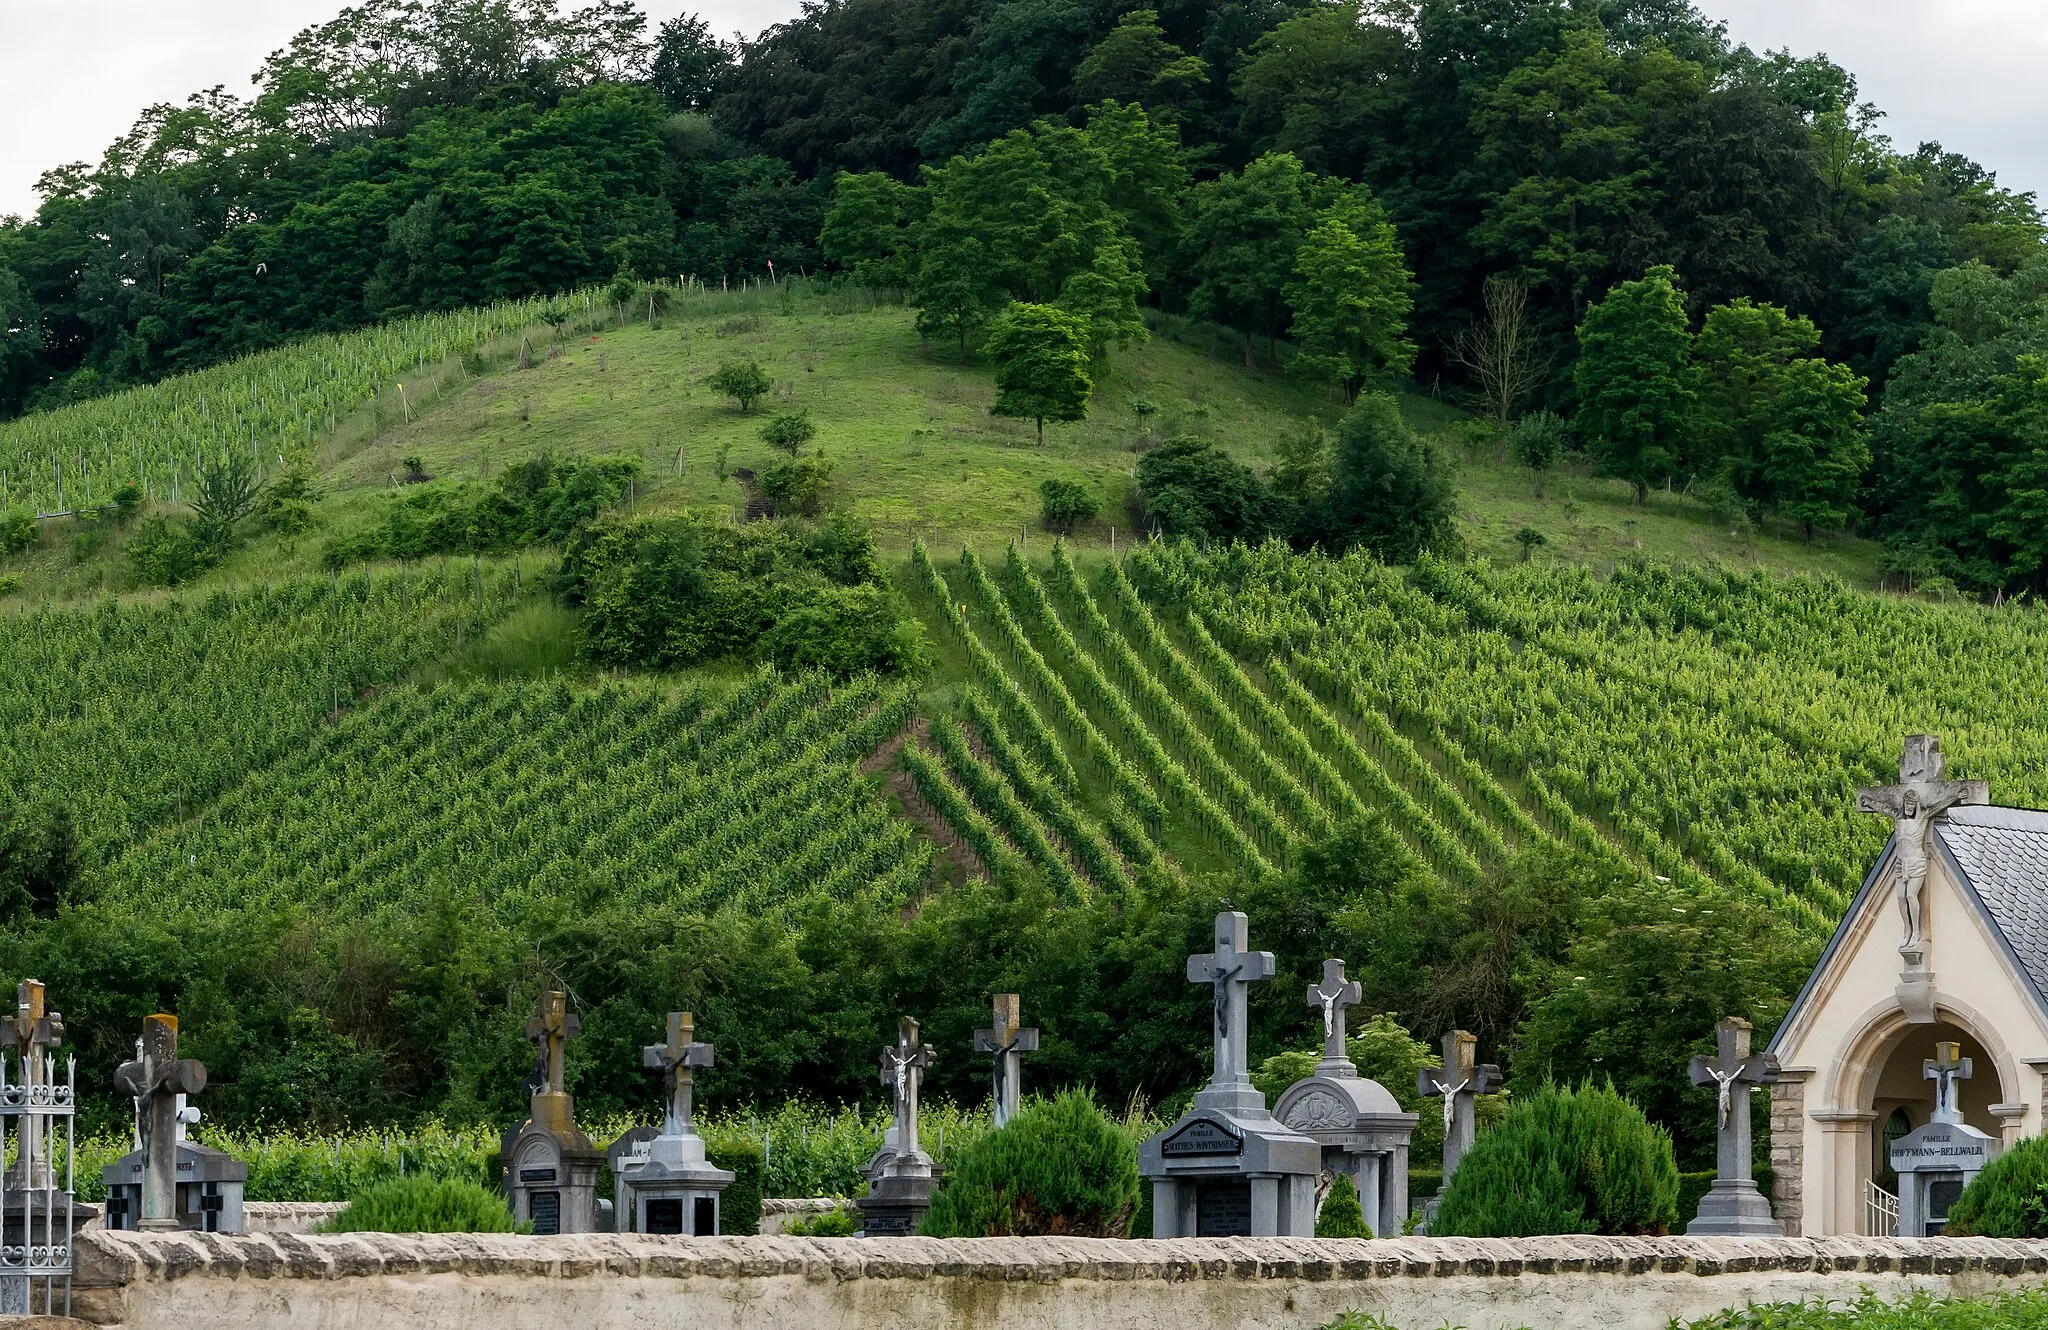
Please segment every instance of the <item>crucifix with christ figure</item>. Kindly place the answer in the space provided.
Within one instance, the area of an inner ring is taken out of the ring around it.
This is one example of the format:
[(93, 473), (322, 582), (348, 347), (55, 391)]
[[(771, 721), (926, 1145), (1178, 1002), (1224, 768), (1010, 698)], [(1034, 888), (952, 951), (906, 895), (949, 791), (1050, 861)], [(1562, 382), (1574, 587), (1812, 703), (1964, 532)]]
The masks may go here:
[(935, 1061), (933, 1051), (921, 1042), (919, 1021), (905, 1016), (899, 1020), (899, 1038), (894, 1048), (885, 1048), (880, 1055), (880, 1082), (893, 1090), (895, 1151), (885, 1170), (900, 1173), (921, 1168), (928, 1172), (932, 1161), (922, 1152), (918, 1131), (919, 1093), (923, 1071)]
[(1933, 820), (1956, 805), (1983, 805), (1989, 802), (1988, 783), (1982, 780), (1954, 781), (1946, 779), (1945, 760), (1937, 736), (1913, 735), (1906, 737), (1897, 786), (1862, 788), (1857, 793), (1857, 810), (1894, 819), (1894, 854), (1898, 860), (1896, 896), (1903, 926), (1900, 950), (1909, 972), (1922, 971), (1926, 957), (1925, 906), (1924, 891), (1929, 869)]
[(713, 1045), (694, 1041), (693, 1013), (688, 1012), (669, 1012), (667, 1018), (666, 1043), (643, 1047), (643, 1067), (663, 1072), (665, 1115), (664, 1134), (673, 1138), (692, 1134), (693, 1069), (715, 1066), (715, 1049)]
[(1504, 1080), (1496, 1064), (1478, 1064), (1476, 1060), (1476, 1035), (1455, 1028), (1444, 1035), (1441, 1044), (1443, 1063), (1440, 1067), (1419, 1069), (1417, 1076), (1417, 1092), (1426, 1097), (1442, 1097), (1444, 1134), (1442, 1158), (1442, 1182), (1446, 1187), (1476, 1135), (1475, 1097), (1499, 1092)]
[(567, 995), (560, 991), (546, 991), (537, 998), (535, 1013), (525, 1026), (526, 1037), (537, 1045), (536, 1069), (528, 1081), (532, 1120), (538, 1125), (551, 1129), (570, 1130), (573, 1125), (573, 1114), (565, 1086), (565, 1044), (580, 1035), (580, 1016), (567, 1008)]
[(1960, 1082), (1973, 1077), (1972, 1059), (1960, 1055), (1961, 1043), (1953, 1041), (1936, 1042), (1936, 1057), (1923, 1060), (1923, 1079), (1936, 1081), (1936, 1102), (1930, 1121), (1940, 1123), (1960, 1123), (1964, 1121), (1960, 1105)]
[(1277, 971), (1273, 954), (1248, 949), (1248, 918), (1243, 912), (1225, 911), (1215, 916), (1213, 952), (1189, 956), (1185, 975), (1190, 983), (1207, 984), (1213, 987), (1213, 1069), (1210, 1084), (1196, 1096), (1196, 1106), (1235, 1112), (1258, 1112), (1265, 1108), (1264, 1098), (1252, 1085), (1248, 1072), (1247, 1012), (1248, 984), (1272, 978)]
[(1307, 1004), (1322, 1011), (1325, 1037), (1323, 1055), (1316, 1074), (1328, 1077), (1351, 1078), (1357, 1076), (1356, 1068), (1349, 1058), (1347, 1044), (1347, 1008), (1362, 1001), (1362, 990), (1357, 981), (1346, 981), (1344, 960), (1332, 958), (1324, 960), (1322, 982), (1307, 988)]
[(1777, 1080), (1779, 1068), (1769, 1055), (1752, 1052), (1752, 1024), (1732, 1015), (1716, 1025), (1716, 1055), (1695, 1055), (1689, 1065), (1689, 1078), (1694, 1085), (1715, 1087), (1717, 1098), (1717, 1172), (1709, 1192), (1702, 1198), (1685, 1232), (1695, 1235), (1750, 1236), (1778, 1235), (1782, 1230), (1772, 1218), (1769, 1204), (1755, 1185), (1752, 1168), (1750, 1089)]
[(196, 1060), (178, 1058), (178, 1020), (170, 1014), (154, 1014), (145, 1019), (136, 1059), (120, 1065), (115, 1072), (116, 1087), (135, 1101), (138, 1134), (143, 1155), (143, 1168), (139, 1228), (171, 1231), (179, 1227), (176, 1208), (178, 1121), (181, 1097), (201, 1092), (207, 1083), (206, 1067)]
[(974, 1049), (992, 1055), (993, 1064), (992, 1097), (994, 1125), (999, 1128), (1007, 1124), (1019, 1109), (1021, 1097), (1021, 1066), (1023, 1053), (1038, 1051), (1039, 1030), (1021, 1027), (1021, 1002), (1018, 994), (996, 994), (992, 1000), (992, 1027), (974, 1031)]

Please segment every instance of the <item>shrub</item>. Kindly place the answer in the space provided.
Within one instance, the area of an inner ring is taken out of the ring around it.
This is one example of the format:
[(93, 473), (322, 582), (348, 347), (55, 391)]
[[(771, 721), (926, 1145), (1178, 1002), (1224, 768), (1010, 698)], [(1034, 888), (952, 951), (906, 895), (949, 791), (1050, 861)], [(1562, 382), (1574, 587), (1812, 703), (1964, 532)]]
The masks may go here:
[(1992, 1160), (1971, 1182), (1951, 1208), (1946, 1229), (1947, 1234), (2016, 1238), (2048, 1237), (2048, 1136), (2023, 1139)]
[(1278, 521), (1278, 504), (1258, 475), (1215, 446), (1192, 439), (1174, 439), (1144, 456), (1137, 465), (1137, 481), (1146, 521), (1163, 535), (1256, 542), (1273, 532)]
[(1536, 548), (1547, 543), (1547, 538), (1533, 527), (1525, 526), (1516, 533), (1514, 538), (1521, 548), (1521, 562), (1528, 562)]
[(719, 1209), (721, 1236), (750, 1236), (758, 1234), (762, 1211), (765, 1160), (762, 1142), (731, 1134), (713, 1132), (706, 1140), (708, 1161), (716, 1167), (734, 1172), (736, 1180), (721, 1194)]
[(1513, 1102), (1499, 1126), (1478, 1139), (1445, 1190), (1430, 1232), (1440, 1236), (1518, 1236), (1567, 1233), (1638, 1234), (1666, 1232), (1676, 1220), (1679, 1179), (1669, 1134), (1609, 1086), (1587, 1085), (1575, 1091), (1548, 1085), (1529, 1097)]
[(802, 445), (816, 436), (817, 428), (806, 409), (778, 413), (765, 423), (760, 430), (760, 437), (772, 446), (785, 450), (793, 456), (798, 454)]
[(820, 1237), (846, 1237), (854, 1235), (860, 1228), (860, 1222), (844, 1207), (814, 1213), (807, 1217), (800, 1217), (785, 1224), (782, 1231), (785, 1235)]
[(467, 1180), (443, 1180), (414, 1175), (374, 1183), (351, 1197), (349, 1204), (327, 1227), (334, 1232), (434, 1233), (439, 1232), (511, 1232), (517, 1230), (513, 1216), (501, 1194)]
[(1076, 524), (1092, 519), (1099, 512), (1099, 502), (1087, 487), (1078, 482), (1050, 478), (1041, 483), (1042, 521), (1048, 529), (1062, 533), (1070, 533)]
[(19, 573), (0, 574), (0, 595), (8, 595), (19, 591), (23, 583)]
[(1538, 498), (1542, 493), (1543, 476), (1555, 466), (1568, 441), (1568, 426), (1562, 417), (1550, 411), (1537, 411), (1526, 416), (1515, 425), (1510, 437), (1510, 447), (1515, 460), (1536, 474)]
[(1140, 1187), (1135, 1144), (1083, 1091), (1068, 1091), (1051, 1100), (1030, 1101), (1002, 1130), (990, 1132), (964, 1150), (935, 1199), (921, 1231), (930, 1236), (955, 1237), (1062, 1235), (1123, 1237), (1137, 1205)]
[(35, 547), (39, 538), (38, 526), (32, 513), (18, 510), (0, 515), (0, 554), (11, 555), (24, 552)]
[(827, 584), (792, 604), (762, 639), (759, 654), (785, 668), (817, 668), (842, 678), (866, 671), (901, 673), (920, 668), (927, 656), (922, 627), (906, 613), (895, 593), (885, 586), (872, 584), (842, 587)]
[(832, 465), (821, 457), (795, 458), (770, 465), (762, 474), (760, 481), (762, 492), (774, 501), (777, 516), (815, 517), (826, 508), (834, 472)]
[(1315, 1225), (1315, 1236), (1334, 1238), (1369, 1238), (1375, 1236), (1364, 1214), (1356, 1187), (1348, 1173), (1337, 1173), (1319, 1211)]
[(1455, 473), (1450, 460), (1407, 427), (1393, 398), (1384, 394), (1363, 395), (1339, 425), (1320, 534), (1336, 548), (1362, 546), (1385, 563), (1411, 563), (1423, 552), (1448, 553), (1457, 549)]
[(722, 362), (706, 381), (713, 390), (735, 402), (742, 412), (750, 412), (756, 403), (772, 390), (772, 380), (758, 362), (749, 359)]
[[(620, 503), (643, 467), (638, 457), (557, 458), (544, 453), (505, 470), (493, 484), (425, 485), (389, 500), (379, 519), (367, 529), (327, 544), (322, 561), (330, 570), (375, 558), (419, 559), (433, 555), (498, 553), (538, 544), (559, 544), (574, 531)], [(305, 503), (290, 493), (311, 494), (309, 477), (303, 491), (295, 484), (280, 504)]]
[(159, 513), (143, 520), (123, 549), (137, 582), (146, 586), (170, 587), (180, 585), (210, 568), (217, 559), (216, 549), (198, 538), (192, 522), (174, 522)]

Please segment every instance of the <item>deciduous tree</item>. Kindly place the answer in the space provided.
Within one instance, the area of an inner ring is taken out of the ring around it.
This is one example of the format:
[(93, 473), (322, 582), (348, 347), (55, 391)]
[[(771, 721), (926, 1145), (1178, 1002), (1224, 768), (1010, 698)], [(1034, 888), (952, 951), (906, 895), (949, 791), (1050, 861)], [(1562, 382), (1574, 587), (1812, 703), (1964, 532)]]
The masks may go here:
[(1677, 468), (1697, 394), (1690, 356), (1692, 339), (1674, 269), (1658, 265), (1637, 281), (1620, 283), (1588, 310), (1578, 333), (1580, 356), (1576, 369), (1580, 431), (1605, 473), (1626, 480), (1635, 488), (1637, 504), (1645, 504), (1650, 483)]
[(1088, 331), (1082, 320), (1060, 309), (1045, 305), (1022, 303), (1011, 305), (992, 325), (984, 349), (995, 363), (997, 395), (990, 414), (1035, 420), (1039, 445), (1043, 446), (1045, 422), (1074, 422), (1085, 418), (1092, 384), (1088, 371)]
[(1371, 198), (1354, 193), (1322, 212), (1296, 252), (1294, 281), (1287, 288), (1297, 352), (1291, 367), (1303, 376), (1335, 386), (1348, 404), (1367, 383), (1382, 383), (1406, 374), (1413, 364), (1416, 349), (1406, 334), (1413, 307), (1412, 280), (1392, 225)]

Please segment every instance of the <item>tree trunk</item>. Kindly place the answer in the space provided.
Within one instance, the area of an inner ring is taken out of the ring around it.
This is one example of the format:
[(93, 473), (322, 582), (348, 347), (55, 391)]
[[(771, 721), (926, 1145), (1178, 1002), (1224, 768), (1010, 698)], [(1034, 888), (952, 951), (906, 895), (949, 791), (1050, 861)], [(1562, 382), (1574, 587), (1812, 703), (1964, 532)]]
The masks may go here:
[(1647, 507), (1648, 483), (1644, 481), (1636, 481), (1634, 484), (1636, 505), (1640, 507)]
[(1037, 432), (1037, 446), (1043, 448), (1043, 428), (1044, 418), (1041, 416), (1036, 418)]
[(1256, 370), (1256, 361), (1254, 341), (1251, 333), (1241, 330), (1240, 334), (1242, 342), (1243, 362), (1244, 368), (1248, 370)]

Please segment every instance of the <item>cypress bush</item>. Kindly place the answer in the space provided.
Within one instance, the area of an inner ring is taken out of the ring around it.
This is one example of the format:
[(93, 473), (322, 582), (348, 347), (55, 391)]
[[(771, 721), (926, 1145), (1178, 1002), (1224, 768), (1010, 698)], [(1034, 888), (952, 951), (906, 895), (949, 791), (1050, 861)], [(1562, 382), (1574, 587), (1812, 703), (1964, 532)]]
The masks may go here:
[(2048, 1237), (2048, 1138), (2037, 1137), (2021, 1140), (1991, 1161), (1969, 1184), (1951, 1208), (1946, 1228), (1947, 1234), (2018, 1238)]
[(1587, 1085), (1575, 1090), (1547, 1085), (1526, 1099), (1514, 1102), (1498, 1126), (1478, 1139), (1447, 1186), (1430, 1230), (1433, 1235), (1514, 1236), (1569, 1233), (1650, 1234), (1666, 1233), (1676, 1221), (1679, 1181), (1670, 1136), (1610, 1086)]
[(410, 1175), (374, 1183), (351, 1196), (348, 1207), (327, 1224), (329, 1231), (416, 1233), (445, 1232), (515, 1232), (515, 1220), (502, 1194), (471, 1181)]
[(1375, 1236), (1365, 1217), (1355, 1185), (1348, 1173), (1337, 1173), (1318, 1213), (1315, 1225), (1315, 1236), (1331, 1238), (1370, 1238)]
[(1031, 1100), (1001, 1131), (991, 1131), (962, 1151), (933, 1203), (921, 1230), (927, 1236), (958, 1237), (1054, 1235), (1124, 1237), (1137, 1204), (1140, 1186), (1134, 1141), (1083, 1091), (1068, 1091), (1051, 1100)]

